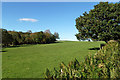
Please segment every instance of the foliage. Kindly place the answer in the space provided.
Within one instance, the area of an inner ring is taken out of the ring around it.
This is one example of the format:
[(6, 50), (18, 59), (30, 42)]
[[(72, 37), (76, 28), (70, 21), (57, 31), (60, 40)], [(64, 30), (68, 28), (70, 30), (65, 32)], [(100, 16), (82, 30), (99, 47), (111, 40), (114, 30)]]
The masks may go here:
[(93, 7), (95, 8), (91, 10), (90, 10), (88, 14), (87, 12), (83, 13), (83, 16), (78, 17), (76, 20), (76, 28), (77, 28), (79, 32), (80, 33), (76, 34), (76, 36), (78, 40), (82, 40), (90, 38), (93, 40), (95, 40), (106, 41), (106, 42), (110, 40), (116, 40), (120, 39), (120, 3), (114, 3), (116, 4), (105, 2), (101, 2)]
[(12, 44), (13, 39), (12, 36), (13, 35), (11, 35), (7, 32), (8, 31), (4, 29), (0, 29), (0, 33), (2, 30), (2, 40), (3, 48), (5, 46), (9, 46), (7, 45)]
[(0, 29), (2, 32), (2, 44), (5, 46), (9, 46), (11, 45), (15, 46), (13, 45), (26, 44), (41, 44), (45, 43), (43, 44), (47, 43), (51, 43), (55, 42), (57, 37), (55, 36), (57, 35), (53, 35), (50, 31), (51, 30), (46, 30), (44, 33), (43, 31), (32, 33), (32, 31), (30, 30), (27, 32), (22, 32), (12, 31), (8, 31), (4, 29)]
[(54, 36), (57, 38), (55, 39), (59, 39), (59, 35), (56, 31), (54, 34)]
[[(70, 79), (70, 78), (74, 79), (83, 78), (81, 79), (86, 78), (120, 78), (120, 43), (116, 41), (111, 41), (103, 47), (102, 48), (102, 49), (98, 51), (95, 55), (90, 55), (86, 56), (85, 60), (84, 61), (84, 62), (79, 63), (77, 59), (76, 58), (73, 62), (72, 60), (68, 65), (66, 65), (62, 62), (60, 65), (60, 69), (58, 70), (54, 70), (53, 74), (49, 72), (49, 76), (46, 75), (47, 80), (48, 79), (52, 78), (53, 79), (61, 78)], [(46, 73), (48, 74), (47, 71)]]

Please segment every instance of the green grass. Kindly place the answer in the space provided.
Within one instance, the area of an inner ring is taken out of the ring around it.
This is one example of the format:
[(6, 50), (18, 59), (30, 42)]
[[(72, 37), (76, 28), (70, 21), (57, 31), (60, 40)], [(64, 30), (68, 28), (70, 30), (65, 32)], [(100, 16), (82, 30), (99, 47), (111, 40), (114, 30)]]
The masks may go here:
[(2, 74), (3, 78), (40, 78), (44, 77), (44, 73), (46, 69), (47, 68), (51, 70), (53, 70), (54, 67), (58, 68), (60, 63), (63, 61), (66, 65), (69, 61), (76, 59), (75, 58), (80, 61), (83, 61), (84, 57), (89, 54), (93, 54), (97, 51), (95, 50), (89, 50), (90, 48), (94, 48), (99, 47), (102, 42), (86, 42), (68, 41), (61, 41), (60, 43), (46, 44), (28, 45), (23, 46), (19, 47), (5, 48), (3, 50), (4, 52), (2, 54)]

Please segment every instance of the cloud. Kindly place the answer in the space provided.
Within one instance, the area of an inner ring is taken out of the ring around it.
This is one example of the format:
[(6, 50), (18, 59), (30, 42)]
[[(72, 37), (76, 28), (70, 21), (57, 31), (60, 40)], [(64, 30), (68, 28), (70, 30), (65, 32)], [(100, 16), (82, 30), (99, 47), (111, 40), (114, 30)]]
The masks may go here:
[(27, 18), (20, 18), (19, 21), (26, 21), (35, 22), (39, 21), (37, 19)]

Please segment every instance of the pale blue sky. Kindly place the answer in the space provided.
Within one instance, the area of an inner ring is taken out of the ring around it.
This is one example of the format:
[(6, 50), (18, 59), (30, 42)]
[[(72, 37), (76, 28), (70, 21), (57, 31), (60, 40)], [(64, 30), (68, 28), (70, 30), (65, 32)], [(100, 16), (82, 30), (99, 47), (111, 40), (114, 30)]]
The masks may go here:
[(45, 3), (41, 2), (3, 2), (2, 5), (2, 27), (8, 30), (23, 31), (33, 30), (31, 31), (33, 32), (44, 31), (48, 29), (50, 29), (50, 30), (52, 33), (57, 32), (59, 33), (61, 41), (62, 40), (77, 40), (75, 36), (76, 32), (77, 34), (78, 32), (75, 26), (75, 19), (81, 15), (86, 11), (88, 12), (89, 10), (94, 8), (94, 5), (98, 4), (98, 2), (43, 2)]

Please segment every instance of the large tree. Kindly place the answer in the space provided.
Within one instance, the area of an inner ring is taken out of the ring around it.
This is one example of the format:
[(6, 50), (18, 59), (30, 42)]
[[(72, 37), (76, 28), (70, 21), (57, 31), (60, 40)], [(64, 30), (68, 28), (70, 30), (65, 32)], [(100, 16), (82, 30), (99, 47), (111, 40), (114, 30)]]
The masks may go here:
[(83, 13), (83, 16), (78, 17), (76, 20), (76, 28), (77, 28), (79, 32), (80, 33), (76, 34), (77, 39), (80, 40), (91, 38), (93, 40), (98, 40), (107, 42), (108, 41), (112, 39), (113, 40), (115, 40), (120, 39), (120, 3), (114, 3), (116, 4), (112, 3), (105, 2), (101, 2), (93, 7), (95, 8), (91, 10), (90, 10), (88, 14), (87, 12)]

